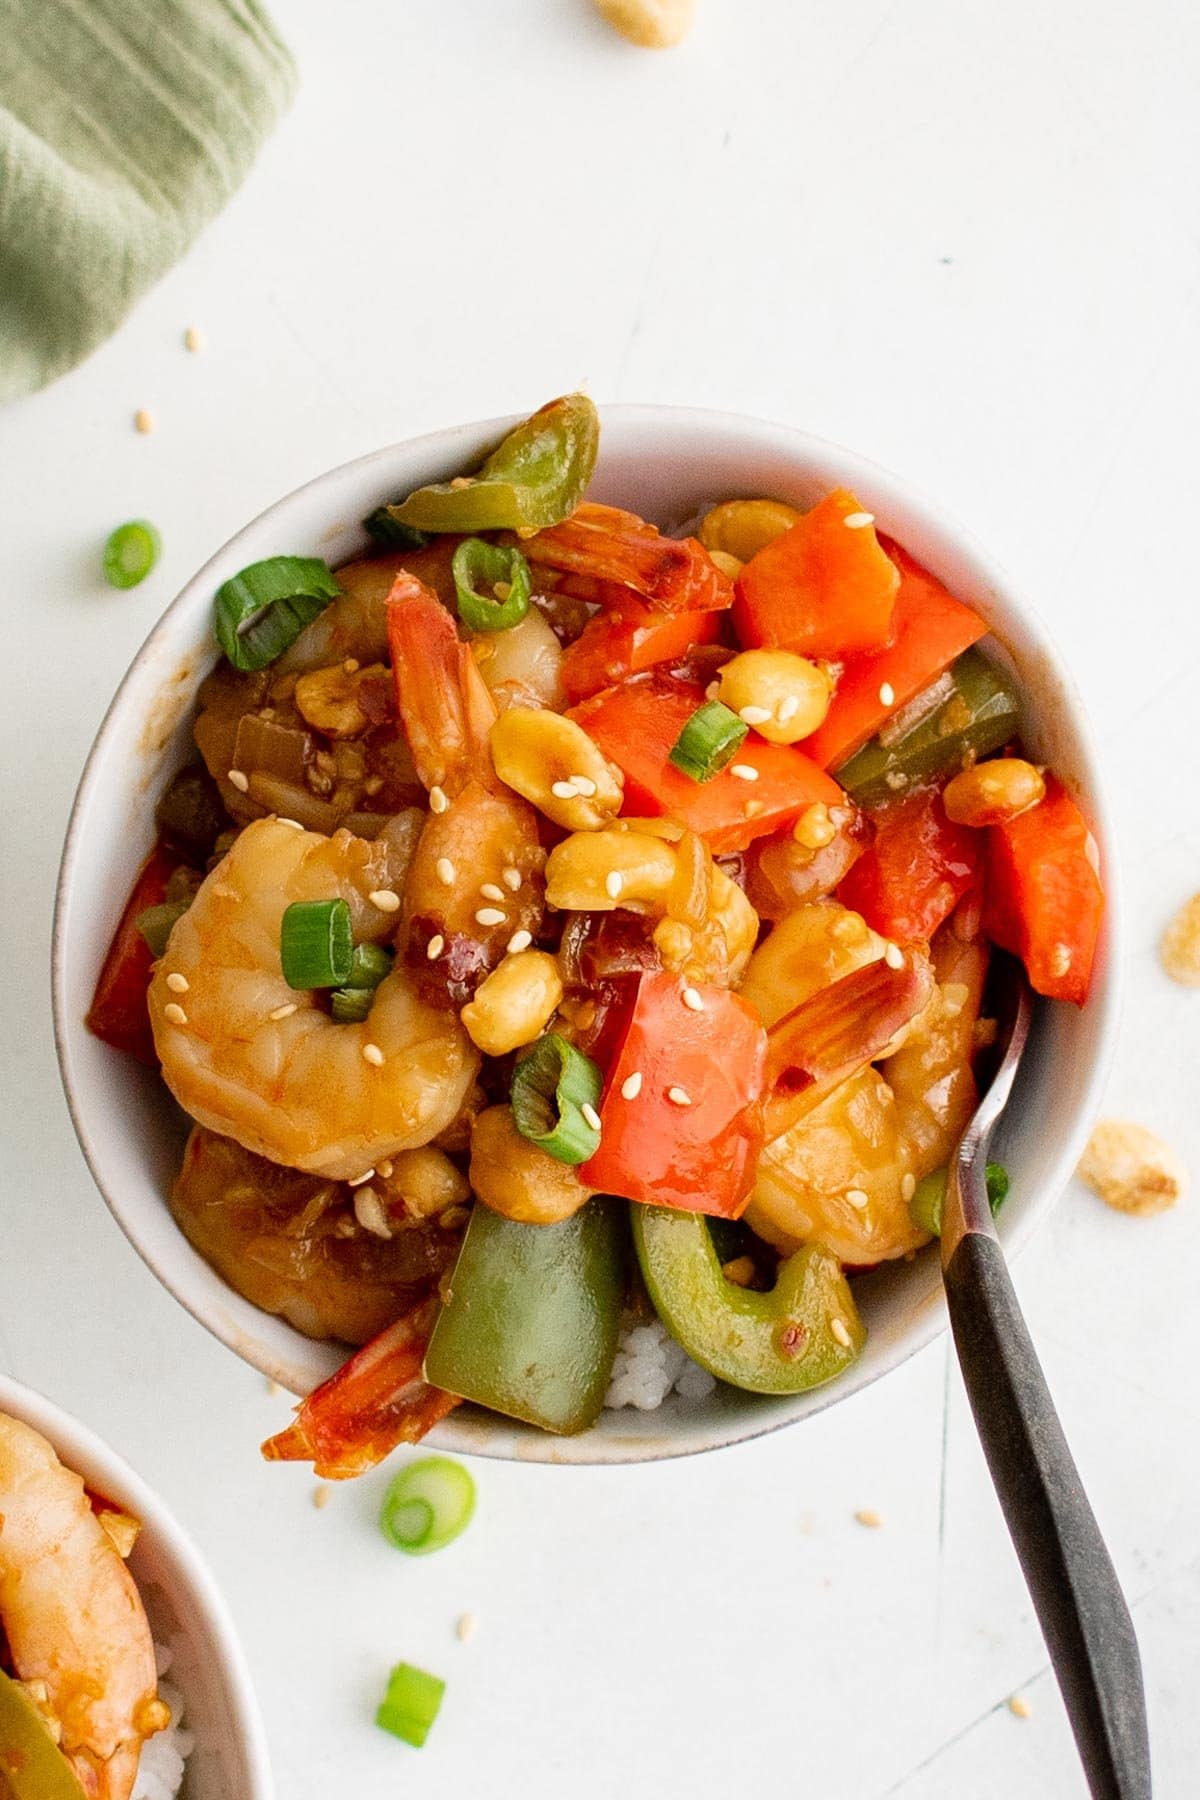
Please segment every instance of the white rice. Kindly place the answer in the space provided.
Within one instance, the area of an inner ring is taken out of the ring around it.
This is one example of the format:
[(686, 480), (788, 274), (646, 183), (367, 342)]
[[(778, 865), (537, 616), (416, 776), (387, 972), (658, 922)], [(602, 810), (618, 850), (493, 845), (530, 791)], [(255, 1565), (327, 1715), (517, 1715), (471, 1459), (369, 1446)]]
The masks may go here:
[(175, 1800), (184, 1781), (186, 1759), (194, 1747), (194, 1735), (182, 1725), (184, 1706), (183, 1696), (173, 1685), (162, 1679), (171, 1666), (173, 1656), (170, 1649), (156, 1643), (155, 1648), (159, 1683), (158, 1694), (171, 1710), (171, 1722), (166, 1729), (147, 1740), (142, 1749), (133, 1800)]
[(673, 1392), (686, 1402), (700, 1402), (712, 1393), (716, 1385), (714, 1378), (686, 1354), (657, 1319), (646, 1323), (629, 1316), (623, 1325), (605, 1403), (606, 1408), (617, 1409), (631, 1406), (641, 1410), (655, 1410)]

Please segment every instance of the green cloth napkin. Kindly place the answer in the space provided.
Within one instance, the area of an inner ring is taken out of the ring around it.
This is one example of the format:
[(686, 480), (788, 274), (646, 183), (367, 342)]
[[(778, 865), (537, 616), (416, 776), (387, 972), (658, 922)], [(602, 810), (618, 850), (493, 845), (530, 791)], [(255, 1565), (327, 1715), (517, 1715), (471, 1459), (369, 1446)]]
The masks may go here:
[(291, 99), (296, 75), (290, 55), (256, 0), (0, 0), (0, 400), (31, 391), (71, 368), (114, 331), (139, 296), (172, 265), (243, 180), (261, 143)]

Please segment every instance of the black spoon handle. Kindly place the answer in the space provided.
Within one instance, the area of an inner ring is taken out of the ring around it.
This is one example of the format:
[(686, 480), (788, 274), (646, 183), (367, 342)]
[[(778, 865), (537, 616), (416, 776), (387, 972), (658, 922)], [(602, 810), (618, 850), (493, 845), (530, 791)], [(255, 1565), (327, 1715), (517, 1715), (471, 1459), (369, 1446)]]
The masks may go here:
[(1035, 1606), (1094, 1800), (1148, 1800), (1152, 1792), (1147, 1726), (1139, 1650), (1126, 1602), (1059, 1422), (1050, 1393), (1013, 1290), (1002, 1249), (994, 1238), (972, 1231), (962, 1236), (943, 1273), (959, 1362), (990, 1471)]

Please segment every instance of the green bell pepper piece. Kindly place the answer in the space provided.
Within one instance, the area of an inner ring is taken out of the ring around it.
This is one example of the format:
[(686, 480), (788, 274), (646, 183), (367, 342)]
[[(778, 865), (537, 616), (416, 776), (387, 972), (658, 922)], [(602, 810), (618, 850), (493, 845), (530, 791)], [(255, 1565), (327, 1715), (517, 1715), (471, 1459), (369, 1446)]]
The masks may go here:
[(53, 1740), (45, 1723), (27, 1693), (0, 1669), (0, 1800), (83, 1800), (83, 1788)]
[(1000, 748), (1018, 732), (1021, 702), (1013, 679), (974, 648), (960, 656), (949, 670), (954, 689), (935, 710), (904, 735), (885, 745), (877, 736), (835, 771), (838, 780), (858, 804), (870, 807), (894, 798), (911, 788), (959, 770), (967, 752), (979, 759)]
[(429, 1383), (506, 1415), (564, 1435), (590, 1427), (602, 1408), (616, 1349), (624, 1288), (626, 1231), (623, 1204), (599, 1195), (568, 1219), (545, 1225), (520, 1224), (502, 1217), (480, 1203), (475, 1206), (425, 1358), (425, 1377)]
[(561, 522), (576, 508), (592, 476), (599, 444), (599, 421), (595, 405), (586, 395), (572, 394), (550, 403), (514, 429), (471, 478), (427, 485), (386, 510), (392, 523), (434, 533), (473, 533), (504, 529), (520, 531), (539, 530)]
[[(924, 1177), (918, 1184), (909, 1203), (910, 1216), (917, 1227), (936, 1237), (940, 1238), (947, 1176), (947, 1171), (944, 1167)], [(1010, 1179), (1005, 1168), (997, 1163), (987, 1163), (985, 1171), (985, 1180), (990, 1209), (995, 1217), (1009, 1191)]]
[[(643, 1278), (661, 1321), (690, 1356), (716, 1377), (746, 1391), (768, 1394), (791, 1394), (818, 1386), (841, 1374), (860, 1354), (867, 1335), (836, 1257), (819, 1245), (807, 1245), (780, 1264), (775, 1287), (766, 1294), (739, 1287), (726, 1280), (704, 1215), (640, 1205), (631, 1208), (635, 1246)], [(840, 1319), (848, 1342), (842, 1343), (832, 1327)]]

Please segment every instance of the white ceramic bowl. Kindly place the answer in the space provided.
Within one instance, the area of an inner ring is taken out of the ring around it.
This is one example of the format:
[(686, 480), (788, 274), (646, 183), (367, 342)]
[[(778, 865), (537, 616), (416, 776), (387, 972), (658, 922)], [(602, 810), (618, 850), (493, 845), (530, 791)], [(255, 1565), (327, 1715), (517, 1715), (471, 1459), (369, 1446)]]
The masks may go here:
[[(90, 1037), (82, 1021), (125, 894), (152, 842), (154, 796), (187, 754), (194, 692), (212, 661), (211, 604), (217, 585), (248, 563), (281, 552), (322, 555), (335, 564), (363, 551), (367, 541), (358, 521), (378, 504), (421, 484), (472, 468), (514, 421), (493, 419), (386, 448), (325, 474), (275, 504), (226, 544), (183, 590), (140, 650), (103, 722), (81, 781), (64, 852), (55, 919), (54, 1002), (60, 1064), (77, 1134), (95, 1178), (118, 1222), (158, 1277), (199, 1320), (253, 1365), (294, 1392), (305, 1393), (338, 1365), (339, 1349), (311, 1342), (234, 1294), (186, 1242), (164, 1204), (183, 1142), (179, 1116), (156, 1077)], [(1086, 1139), (1116, 1033), (1115, 865), (1104, 797), (1081, 703), (1040, 622), (991, 561), (942, 513), (862, 457), (796, 431), (736, 416), (670, 408), (624, 406), (605, 409), (593, 498), (626, 506), (670, 528), (716, 499), (767, 494), (807, 507), (832, 486), (850, 486), (890, 533), (990, 621), (996, 649), (1015, 665), (1028, 700), (1026, 742), (1079, 793), (1098, 840), (1110, 904), (1092, 995), (1082, 1012), (1064, 1004), (1041, 1007), (1018, 1091), (997, 1147), (1013, 1178), (1000, 1232), (1010, 1253), (1022, 1245), (1063, 1188)], [(578, 1439), (559, 1439), (464, 1406), (439, 1428), (434, 1441), (446, 1448), (535, 1461), (584, 1463), (650, 1460), (733, 1443), (803, 1418), (850, 1395), (895, 1367), (944, 1328), (945, 1315), (936, 1260), (928, 1254), (855, 1283), (870, 1336), (863, 1357), (836, 1384), (795, 1398), (766, 1399), (723, 1389), (702, 1406), (673, 1400), (655, 1413), (609, 1412)]]
[(19, 1419), (48, 1438), (62, 1462), (84, 1478), (86, 1484), (138, 1518), (143, 1526), (128, 1564), (143, 1600), (156, 1642), (171, 1648), (174, 1658), (166, 1679), (185, 1696), (184, 1725), (196, 1736), (182, 1792), (186, 1800), (271, 1800), (274, 1794), (264, 1734), (249, 1674), (225, 1606), (196, 1550), (157, 1495), (120, 1457), (59, 1407), (6, 1376), (0, 1375), (0, 1411)]

